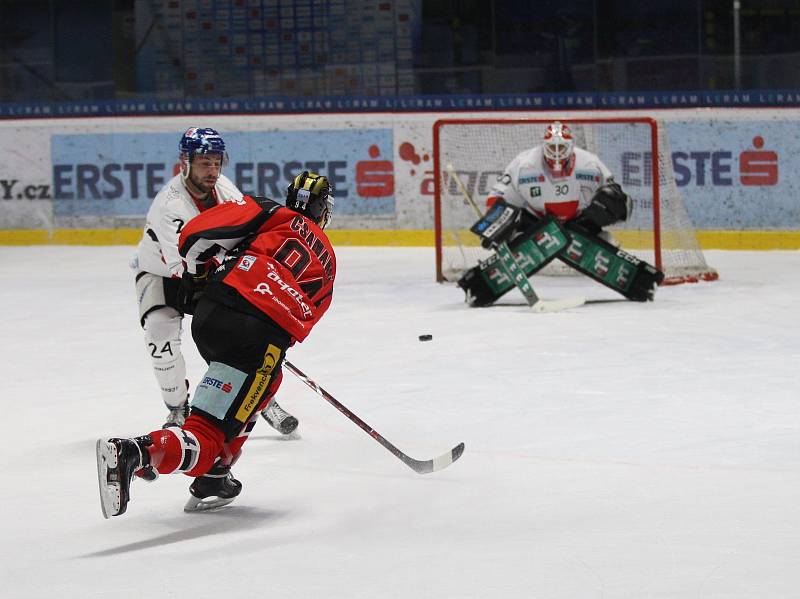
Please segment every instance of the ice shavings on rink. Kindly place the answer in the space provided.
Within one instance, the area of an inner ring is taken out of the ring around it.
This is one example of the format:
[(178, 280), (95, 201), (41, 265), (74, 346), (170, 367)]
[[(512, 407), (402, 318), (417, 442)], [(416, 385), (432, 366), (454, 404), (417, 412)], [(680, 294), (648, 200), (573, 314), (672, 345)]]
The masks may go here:
[[(0, 517), (0, 586), (3, 596), (18, 598), (192, 597), (461, 598), (790, 598), (800, 586), (800, 315), (800, 252), (707, 252), (708, 261), (721, 273), (718, 283), (662, 288), (653, 304), (631, 304), (587, 279), (532, 279), (543, 299), (587, 295), (588, 305), (558, 314), (530, 314), (517, 291), (491, 309), (467, 309), (457, 287), (434, 284), (432, 249), (339, 248), (339, 275), (332, 307), (308, 341), (288, 351), (290, 360), (398, 447), (416, 459), (430, 459), (463, 440), (467, 448), (460, 460), (442, 472), (418, 476), (289, 373), (279, 394), (281, 404), (300, 419), (299, 439), (287, 440), (260, 422), (234, 470), (245, 489), (232, 505), (216, 513), (184, 514), (189, 478), (167, 475), (150, 485), (134, 480), (127, 514), (107, 521), (101, 516), (93, 461), (96, 437), (142, 434), (160, 425), (164, 412), (138, 325), (128, 247), (1, 247), (0, 307), (3, 317), (3, 508)], [(185, 330), (184, 342), (192, 384), (204, 373), (204, 365)]]

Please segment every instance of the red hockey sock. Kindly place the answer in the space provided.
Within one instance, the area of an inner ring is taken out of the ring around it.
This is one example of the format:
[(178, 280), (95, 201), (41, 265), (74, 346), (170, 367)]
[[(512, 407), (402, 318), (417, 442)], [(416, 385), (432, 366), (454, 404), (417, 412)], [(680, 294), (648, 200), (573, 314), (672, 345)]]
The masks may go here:
[(201, 449), (196, 463), (190, 468), (184, 470), (185, 474), (194, 477), (203, 475), (211, 468), (219, 455), (225, 442), (225, 436), (223, 432), (208, 420), (204, 417), (192, 414), (187, 419), (182, 430), (194, 435), (199, 442)]
[(218, 456), (224, 442), (224, 434), (211, 423), (201, 416), (190, 415), (183, 427), (179, 428), (175, 427), (154, 431), (149, 434), (153, 441), (152, 445), (148, 447), (152, 467), (156, 469), (160, 474), (167, 474), (179, 471), (191, 476), (200, 476), (209, 470)]

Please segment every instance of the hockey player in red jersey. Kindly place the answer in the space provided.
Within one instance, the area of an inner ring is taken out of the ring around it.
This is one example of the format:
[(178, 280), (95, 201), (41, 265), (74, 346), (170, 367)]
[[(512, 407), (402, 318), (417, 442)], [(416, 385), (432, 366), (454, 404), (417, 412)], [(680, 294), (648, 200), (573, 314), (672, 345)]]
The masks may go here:
[(229, 473), (258, 417), (274, 395), (282, 379), (281, 367), (287, 348), (306, 338), (331, 303), (336, 267), (334, 251), (323, 229), (328, 224), (334, 203), (327, 178), (306, 172), (296, 177), (288, 188), (285, 207), (267, 198), (249, 196), (211, 208), (188, 222), (180, 234), (179, 249), (186, 265), (180, 293), (180, 305), (186, 313), (193, 313), (192, 335), (200, 353), (209, 365), (205, 376), (196, 389), (189, 416), (183, 426), (158, 429), (140, 437), (97, 440), (97, 461), (102, 511), (106, 518), (124, 513), (129, 499), (129, 487), (134, 474), (151, 481), (161, 474), (181, 472), (194, 478), (186, 511), (218, 507), (230, 502), (241, 492), (241, 484)]

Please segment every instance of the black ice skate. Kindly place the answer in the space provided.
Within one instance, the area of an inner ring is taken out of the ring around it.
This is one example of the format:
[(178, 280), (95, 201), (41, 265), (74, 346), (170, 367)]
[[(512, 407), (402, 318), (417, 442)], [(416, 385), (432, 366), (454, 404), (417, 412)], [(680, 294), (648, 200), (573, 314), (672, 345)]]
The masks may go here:
[(242, 483), (234, 478), (230, 471), (230, 466), (215, 464), (205, 475), (196, 478), (190, 487), (190, 497), (184, 507), (184, 512), (191, 512), (209, 510), (224, 506), (232, 502), (240, 493), (242, 489)]
[(262, 417), (276, 430), (285, 435), (289, 435), (295, 431), (299, 424), (298, 419), (282, 409), (275, 399), (272, 399), (266, 408), (261, 413)]
[(169, 412), (168, 416), (162, 427), (164, 429), (171, 427), (182, 427), (189, 415), (190, 411), (190, 406), (188, 400), (176, 407), (174, 407), (167, 405)]
[(157, 476), (154, 470), (150, 466), (150, 456), (146, 446), (153, 444), (149, 436), (127, 439), (114, 438), (97, 440), (96, 447), (98, 481), (102, 512), (106, 519), (125, 513), (129, 499), (130, 484), (134, 474), (140, 471), (145, 479), (152, 480)]

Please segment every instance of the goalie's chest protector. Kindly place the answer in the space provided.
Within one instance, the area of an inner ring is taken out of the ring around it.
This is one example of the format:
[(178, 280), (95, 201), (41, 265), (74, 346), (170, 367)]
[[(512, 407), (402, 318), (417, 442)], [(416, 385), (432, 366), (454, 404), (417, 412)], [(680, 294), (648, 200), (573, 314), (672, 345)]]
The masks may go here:
[(588, 205), (594, 193), (604, 180), (601, 170), (576, 149), (574, 166), (570, 172), (564, 172), (562, 177), (554, 177), (543, 165), (541, 150), (537, 148), (530, 159), (520, 164), (516, 177), (516, 188), (528, 207), (536, 214), (542, 216), (550, 214), (562, 221), (571, 220)]

